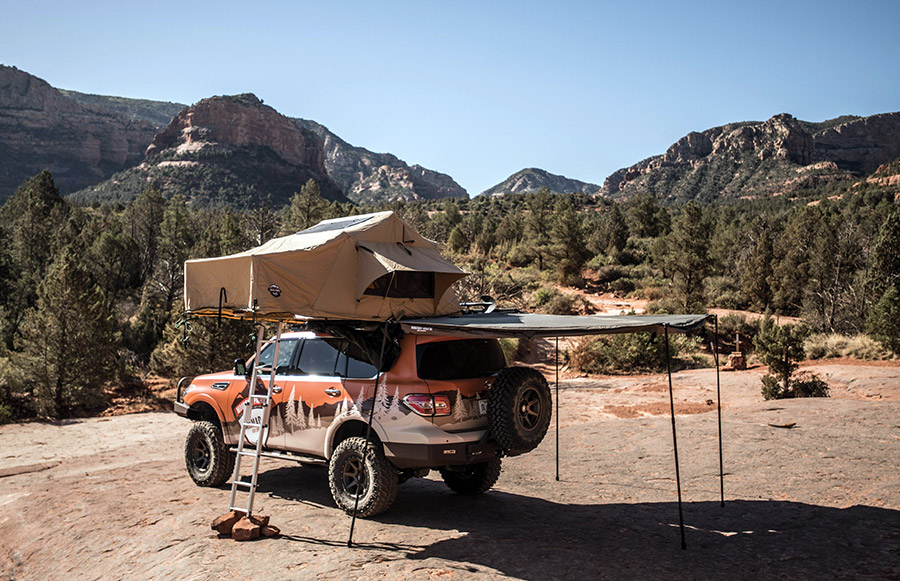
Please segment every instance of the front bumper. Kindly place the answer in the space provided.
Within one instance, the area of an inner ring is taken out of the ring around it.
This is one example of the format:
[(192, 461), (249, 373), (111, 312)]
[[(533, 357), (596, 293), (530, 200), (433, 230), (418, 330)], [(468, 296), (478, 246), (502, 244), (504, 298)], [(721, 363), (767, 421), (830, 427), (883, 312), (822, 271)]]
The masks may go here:
[(189, 413), (190, 407), (184, 403), (179, 401), (174, 401), (174, 409), (175, 413), (182, 417), (189, 418)]

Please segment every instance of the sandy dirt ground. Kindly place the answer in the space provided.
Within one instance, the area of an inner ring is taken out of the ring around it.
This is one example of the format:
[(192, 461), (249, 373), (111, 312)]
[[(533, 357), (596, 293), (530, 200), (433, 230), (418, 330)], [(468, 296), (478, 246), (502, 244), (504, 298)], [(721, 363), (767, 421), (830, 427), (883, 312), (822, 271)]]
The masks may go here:
[(148, 413), (47, 424), (39, 423), (0, 426), (0, 575), (12, 579), (496, 579), (772, 579), (900, 579), (900, 368), (897, 364), (863, 365), (840, 362), (804, 366), (826, 377), (832, 386), (833, 398), (765, 402), (759, 395), (761, 369), (721, 374), (726, 506), (720, 507), (715, 370), (694, 370), (675, 373), (674, 385), (687, 550), (681, 550), (671, 424), (665, 375), (566, 379), (560, 384), (560, 481), (555, 481), (555, 435), (553, 430), (534, 453), (504, 461), (503, 474), (494, 490), (475, 498), (451, 494), (435, 474), (402, 484), (397, 502), (386, 515), (357, 523), (354, 548), (345, 547), (351, 519), (332, 505), (324, 469), (263, 459), (257, 506), (284, 534), (243, 544), (215, 535), (208, 523), (226, 509), (228, 488), (196, 488), (185, 472), (181, 451), (189, 423), (171, 413)]

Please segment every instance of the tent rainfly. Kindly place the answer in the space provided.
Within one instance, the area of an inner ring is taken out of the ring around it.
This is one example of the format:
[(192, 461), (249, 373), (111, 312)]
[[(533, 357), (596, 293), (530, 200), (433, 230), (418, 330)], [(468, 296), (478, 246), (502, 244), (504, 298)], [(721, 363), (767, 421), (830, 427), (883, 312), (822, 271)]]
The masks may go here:
[(441, 256), (435, 243), (419, 235), (391, 211), (327, 220), (295, 234), (277, 238), (251, 250), (228, 256), (185, 261), (184, 297), (186, 312), (196, 315), (219, 315), (230, 318), (293, 319), (385, 320), (446, 315), (461, 310), (450, 285), (467, 274)]

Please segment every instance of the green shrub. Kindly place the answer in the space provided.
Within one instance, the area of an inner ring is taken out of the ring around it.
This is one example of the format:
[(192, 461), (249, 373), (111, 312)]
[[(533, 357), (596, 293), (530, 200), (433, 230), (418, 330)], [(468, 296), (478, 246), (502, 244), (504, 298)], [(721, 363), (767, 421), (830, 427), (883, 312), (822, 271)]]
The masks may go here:
[(594, 312), (593, 306), (582, 297), (568, 293), (561, 292), (555, 288), (545, 286), (536, 290), (532, 296), (532, 303), (535, 309), (542, 313), (559, 315), (588, 314)]
[(798, 360), (804, 356), (803, 343), (809, 332), (802, 326), (789, 324), (781, 326), (774, 323), (771, 317), (767, 314), (760, 324), (760, 329), (754, 340), (754, 345), (761, 355), (764, 364), (768, 366), (770, 373), (761, 378), (763, 386), (761, 390), (764, 399), (778, 399), (800, 397), (827, 397), (829, 391), (823, 379), (811, 374), (800, 374), (799, 378), (791, 379), (798, 366)]
[(750, 337), (755, 336), (759, 329), (759, 321), (748, 320), (746, 316), (739, 314), (729, 314), (719, 318), (718, 328), (720, 335), (733, 335), (737, 333)]
[(499, 343), (508, 364), (518, 359), (519, 344), (519, 340), (514, 338), (500, 338)]
[(14, 415), (11, 408), (4, 402), (0, 402), (0, 425), (11, 423), (15, 420)]
[(611, 265), (607, 266), (604, 266), (598, 269), (596, 274), (597, 282), (601, 284), (608, 284), (626, 276), (627, 276), (628, 272), (624, 267), (617, 265)]
[(892, 354), (882, 346), (879, 342), (865, 334), (861, 334), (849, 337), (839, 334), (827, 334), (822, 333), (809, 336), (804, 342), (804, 348), (807, 359), (819, 359), (845, 357), (867, 360), (891, 359)]
[(597, 254), (586, 263), (586, 268), (591, 269), (599, 269), (612, 263), (613, 259), (609, 256), (605, 254)]
[[(597, 337), (582, 340), (573, 350), (570, 357), (570, 365), (581, 372), (592, 373), (658, 372), (666, 370), (666, 361), (665, 342), (663, 338), (652, 333), (627, 333)], [(672, 346), (672, 355), (674, 358), (676, 349)]]
[(721, 276), (708, 277), (704, 281), (704, 299), (706, 304), (722, 308), (731, 309), (740, 309), (745, 307), (747, 303), (746, 298), (740, 288), (731, 277)]
[(625, 294), (632, 292), (635, 288), (635, 282), (630, 278), (619, 278), (609, 284), (609, 290), (613, 292)]
[(792, 387), (795, 394), (794, 397), (829, 397), (829, 389), (827, 384), (819, 375), (808, 372), (800, 372), (792, 382)]
[(779, 380), (771, 375), (763, 376), (762, 381), (763, 385), (762, 390), (762, 394), (765, 400), (783, 399), (809, 397), (829, 397), (829, 389), (827, 383), (818, 375), (808, 372), (799, 372), (796, 377), (790, 381), (789, 387), (785, 389)]
[[(666, 371), (666, 349), (664, 336), (651, 333), (626, 333), (583, 339), (571, 353), (569, 360), (572, 367), (584, 373), (608, 373), (661, 372)], [(678, 359), (679, 355), (685, 355), (690, 357), (689, 365), (700, 367), (711, 366), (711, 359), (698, 353), (703, 339), (681, 334), (670, 334), (670, 351), (674, 368), (683, 367), (686, 362)]]
[(867, 321), (867, 331), (886, 348), (892, 350), (896, 355), (900, 355), (900, 293), (895, 285), (890, 285), (873, 309)]

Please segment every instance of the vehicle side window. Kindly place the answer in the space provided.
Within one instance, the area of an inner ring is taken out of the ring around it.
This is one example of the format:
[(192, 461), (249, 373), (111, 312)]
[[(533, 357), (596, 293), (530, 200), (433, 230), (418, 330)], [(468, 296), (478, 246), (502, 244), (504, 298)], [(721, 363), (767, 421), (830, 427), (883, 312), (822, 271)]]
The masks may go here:
[(298, 365), (300, 375), (317, 375), (332, 376), (337, 375), (336, 367), (341, 344), (341, 340), (315, 338), (305, 340), (301, 351)]
[[(291, 363), (298, 340), (296, 339), (285, 339), (280, 342), (276, 374), (287, 374), (291, 372)], [(275, 352), (275, 344), (270, 344), (265, 347), (260, 356), (258, 367), (259, 371), (271, 371), (272, 360)]]
[(416, 349), (418, 377), (423, 379), (444, 380), (451, 380), (484, 377), (497, 373), (506, 366), (505, 357), (497, 339), (467, 339), (419, 344)]
[(377, 367), (369, 362), (369, 358), (359, 347), (349, 342), (345, 342), (344, 345), (345, 351), (344, 351), (347, 363), (346, 377), (353, 378), (371, 378), (377, 375)]

